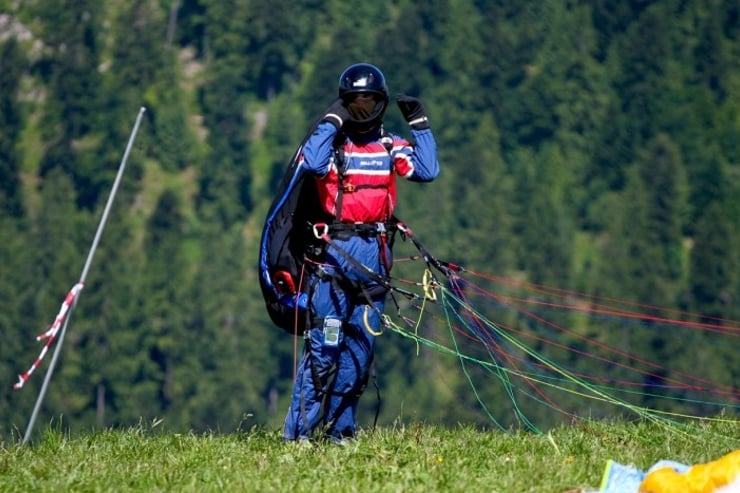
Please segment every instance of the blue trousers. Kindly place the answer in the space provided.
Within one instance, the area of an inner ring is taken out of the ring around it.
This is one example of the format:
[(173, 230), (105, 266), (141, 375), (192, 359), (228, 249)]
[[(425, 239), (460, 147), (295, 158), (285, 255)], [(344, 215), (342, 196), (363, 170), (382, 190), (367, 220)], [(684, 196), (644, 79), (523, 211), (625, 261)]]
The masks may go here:
[(336, 326), (341, 322), (337, 341), (330, 337), (326, 340), (324, 327), (326, 322), (307, 331), (304, 351), (298, 368), (290, 405), (284, 424), (283, 436), (287, 440), (309, 439), (320, 427), (324, 435), (337, 438), (351, 437), (355, 435), (357, 405), (367, 383), (374, 350), (375, 336), (381, 328), (380, 314), (384, 308), (384, 299), (372, 301), (375, 307), (349, 299), (346, 293), (329, 280), (318, 280), (311, 299), (311, 311), (315, 317), (334, 322), (328, 324)]

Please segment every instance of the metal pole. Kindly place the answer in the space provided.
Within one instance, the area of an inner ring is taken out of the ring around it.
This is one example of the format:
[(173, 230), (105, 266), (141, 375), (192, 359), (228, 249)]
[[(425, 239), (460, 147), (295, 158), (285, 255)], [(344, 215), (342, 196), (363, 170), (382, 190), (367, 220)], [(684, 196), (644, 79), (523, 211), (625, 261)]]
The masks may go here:
[[(143, 115), (145, 111), (145, 107), (141, 107), (138, 114), (122, 159), (109, 197), (99, 224), (85, 264), (79, 282), (84, 284), (95, 253), (111, 207), (122, 177), (129, 154), (134, 142)], [(59, 338), (37, 399), (24, 436), (22, 444), (26, 444), (29, 440), (37, 417), (57, 361), (65, 336), (68, 324), (81, 293), (75, 297), (73, 304), (70, 307), (60, 332)]]

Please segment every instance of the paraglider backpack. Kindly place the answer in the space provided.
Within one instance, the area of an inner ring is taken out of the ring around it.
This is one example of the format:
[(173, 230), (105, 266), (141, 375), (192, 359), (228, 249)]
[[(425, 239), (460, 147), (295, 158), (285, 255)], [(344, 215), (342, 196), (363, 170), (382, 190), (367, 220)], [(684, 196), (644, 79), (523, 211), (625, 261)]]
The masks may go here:
[(298, 335), (302, 334), (305, 327), (307, 297), (304, 286), (299, 285), (306, 258), (320, 262), (324, 247), (323, 242), (314, 235), (311, 226), (318, 222), (323, 222), (331, 219), (321, 208), (317, 190), (313, 178), (299, 166), (300, 156), (310, 132), (294, 154), (280, 184), (275, 198), (268, 211), (261, 236), (259, 258), (259, 275), (260, 285), (268, 313), (274, 324), (289, 333)]

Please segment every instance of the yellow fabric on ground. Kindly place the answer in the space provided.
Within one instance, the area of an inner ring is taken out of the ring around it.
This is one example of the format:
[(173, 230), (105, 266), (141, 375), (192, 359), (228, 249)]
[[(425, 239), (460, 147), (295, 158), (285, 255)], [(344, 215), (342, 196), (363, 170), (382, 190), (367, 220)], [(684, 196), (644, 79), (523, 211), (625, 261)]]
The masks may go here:
[(658, 469), (649, 473), (642, 482), (639, 489), (639, 493), (714, 493), (720, 488), (735, 483), (740, 483), (740, 449), (727, 454), (719, 459), (708, 463), (695, 465), (684, 473), (679, 473), (669, 467)]

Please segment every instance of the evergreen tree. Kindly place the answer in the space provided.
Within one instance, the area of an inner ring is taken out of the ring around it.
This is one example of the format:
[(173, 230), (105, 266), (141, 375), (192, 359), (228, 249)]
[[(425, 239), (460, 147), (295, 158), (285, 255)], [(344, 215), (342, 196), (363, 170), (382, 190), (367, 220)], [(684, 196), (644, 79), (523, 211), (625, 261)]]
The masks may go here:
[[(246, 251), (241, 229), (235, 228), (223, 233), (217, 223), (203, 226), (210, 233), (202, 246), (202, 258), (187, 300), (192, 307), (192, 314), (188, 322), (187, 347), (199, 350), (185, 355), (190, 373), (183, 380), (183, 395), (187, 397), (188, 409), (172, 409), (182, 415), (187, 413), (191, 423), (201, 429), (234, 430), (249, 414), (259, 423), (267, 423), (271, 418), (269, 413), (270, 387), (275, 386), (281, 373), (280, 362), (285, 346), (277, 343), (276, 336), (284, 336), (267, 323), (263, 303), (253, 271), (247, 267), (256, 265), (256, 246)], [(283, 380), (280, 387), (272, 390), (288, 392), (289, 381)], [(248, 271), (252, 276), (244, 277)]]
[[(683, 228), (688, 215), (686, 174), (676, 146), (665, 135), (661, 135), (650, 143), (649, 147), (642, 153), (638, 162), (631, 168), (628, 184), (621, 199), (623, 205), (612, 210), (615, 218), (604, 258), (609, 260), (605, 265), (610, 269), (603, 284), (619, 287), (621, 292), (612, 294), (656, 305), (669, 306), (675, 303), (681, 290), (681, 280), (685, 278), (682, 270)], [(623, 251), (622, 255), (613, 250), (615, 247)]]
[[(479, 126), (467, 148), (471, 150), (465, 154), (465, 161), (448, 170), (436, 185), (443, 190), (452, 192), (442, 201), (433, 201), (434, 205), (444, 204), (444, 208), (435, 212), (429, 217), (452, 216), (456, 229), (446, 246), (447, 251), (439, 252), (472, 269), (481, 271), (503, 273), (512, 270), (516, 264), (515, 252), (520, 246), (515, 238), (511, 206), (514, 196), (512, 178), (505, 173), (505, 164), (501, 156), (497, 129), (490, 115), (485, 115), (478, 121)], [(423, 230), (429, 237), (444, 234), (444, 228), (435, 220)], [(439, 196), (434, 190), (424, 189), (419, 193)], [(485, 214), (477, 213), (483, 203), (486, 210)], [(442, 162), (452, 165), (453, 158)], [(440, 122), (440, 126), (444, 126), (446, 122)]]
[[(418, 96), (431, 87), (424, 84), (422, 72), (419, 67), (423, 67), (427, 56), (422, 47), (428, 46), (429, 39), (423, 28), (422, 19), (412, 2), (399, 3), (399, 14), (388, 22), (381, 25), (376, 37), (371, 63), (375, 62), (383, 72), (393, 93), (402, 92)], [(401, 118), (393, 119), (385, 118), (390, 127), (401, 122)], [(317, 70), (325, 70), (325, 67), (317, 67)], [(349, 63), (358, 61), (350, 59)], [(407, 63), (412, 59), (415, 63)], [(337, 44), (342, 44), (340, 39)]]
[[(74, 365), (73, 370), (60, 372), (58, 384), (68, 392), (81, 394), (77, 409), (68, 409), (66, 413), (78, 423), (85, 423), (85, 428), (94, 425), (100, 428), (113, 425), (134, 425), (141, 416), (126, 419), (122, 416), (133, 403), (123, 398), (132, 384), (132, 374), (127, 371), (130, 360), (140, 357), (140, 347), (132, 336), (136, 327), (143, 325), (146, 315), (141, 308), (141, 299), (150, 294), (145, 292), (141, 280), (146, 265), (140, 247), (134, 235), (134, 219), (129, 211), (130, 198), (127, 194), (131, 185), (124, 180), (109, 215), (77, 309), (66, 353), (68, 364), (65, 368)], [(93, 233), (91, 221), (88, 231), (91, 239)]]
[(141, 61), (130, 57), (130, 52), (147, 53), (147, 62), (144, 66), (149, 72), (149, 77), (138, 80), (129, 89), (136, 88), (136, 92), (131, 91), (129, 101), (132, 107), (137, 101), (147, 107), (147, 117), (151, 125), (148, 132), (143, 135), (147, 144), (147, 154), (156, 159), (164, 170), (172, 172), (184, 169), (198, 158), (195, 135), (188, 124), (187, 103), (183, 88), (183, 73), (185, 68), (178, 63), (177, 53), (162, 40), (159, 26), (164, 22), (163, 15), (157, 8), (156, 2), (132, 2), (127, 9), (118, 16), (118, 23), (122, 28), (131, 23), (135, 24), (138, 33), (135, 39), (126, 43), (126, 51), (115, 51), (118, 59), (115, 73), (110, 75), (117, 78), (119, 73), (124, 74), (124, 80), (143, 67)]
[(185, 97), (180, 86), (180, 78), (173, 59), (168, 58), (157, 81), (147, 91), (143, 102), (147, 110), (148, 119), (151, 124), (148, 134), (152, 137), (147, 140), (148, 154), (158, 161), (164, 170), (170, 172), (176, 172), (196, 163), (200, 157), (195, 135), (189, 126)]
[(541, 115), (543, 122), (539, 124), (552, 139), (532, 141), (532, 146), (538, 147), (551, 140), (557, 142), (562, 154), (562, 164), (573, 178), (568, 193), (563, 195), (568, 207), (583, 220), (582, 224), (587, 228), (600, 228), (601, 218), (589, 216), (588, 205), (604, 188), (603, 180), (594, 169), (592, 157), (597, 149), (599, 137), (609, 123), (608, 104), (614, 96), (609, 86), (606, 71), (597, 61), (597, 35), (591, 23), (590, 8), (584, 5), (567, 6), (554, 2), (545, 14), (549, 19), (547, 32), (541, 48), (537, 53), (519, 90), (527, 102), (533, 93), (539, 107), (532, 107), (531, 112)]
[(668, 285), (674, 285), (665, 290), (653, 291), (653, 295), (664, 293), (659, 301), (667, 305), (674, 304), (681, 285), (676, 285), (684, 278), (682, 269), (683, 233), (688, 216), (688, 186), (685, 168), (677, 147), (666, 135), (660, 135), (651, 142), (642, 158), (637, 162), (641, 180), (646, 184), (648, 198), (647, 209), (648, 231), (641, 232), (641, 236), (661, 251), (660, 262), (652, 265), (659, 277), (663, 278)]
[(206, 158), (199, 177), (199, 212), (205, 220), (218, 222), (225, 231), (238, 221), (244, 219), (247, 211), (251, 210), (252, 204), (249, 194), (251, 187), (251, 177), (246, 161), (248, 154), (247, 94), (249, 79), (245, 76), (248, 64), (245, 55), (249, 50), (250, 36), (248, 32), (249, 1), (241, 0), (232, 5), (217, 1), (206, 1), (207, 33), (210, 48), (206, 55), (211, 59), (208, 79), (200, 91), (200, 104), (203, 109), (204, 123), (208, 131), (207, 142), (211, 151)]
[[(691, 275), (690, 279), (691, 311), (700, 314), (699, 321), (706, 324), (725, 325), (731, 320), (737, 320), (740, 302), (739, 274), (740, 254), (736, 247), (738, 239), (738, 226), (731, 213), (727, 203), (714, 202), (705, 209), (697, 224), (690, 259)], [(722, 330), (703, 330), (694, 332), (690, 341), (691, 355), (680, 367), (689, 373), (697, 366), (705, 369), (706, 377), (715, 382), (731, 387), (740, 376), (734, 342), (730, 341), (732, 334)], [(697, 403), (691, 411), (705, 414), (714, 411), (703, 408)]]
[(738, 6), (724, 0), (715, 0), (693, 6), (698, 40), (694, 46), (695, 66), (692, 72), (706, 88), (712, 92), (715, 101), (721, 102), (729, 96), (731, 72), (738, 69), (740, 62), (737, 58), (738, 54), (732, 52), (732, 39), (737, 39), (738, 29), (736, 25), (739, 13)]
[(15, 38), (11, 38), (4, 42), (0, 42), (0, 209), (4, 215), (8, 215), (18, 218), (24, 216), (23, 197), (19, 171), (21, 158), (17, 149), (17, 141), (23, 126), (20, 106), (18, 100), (20, 80), (26, 69), (27, 62)]
[(602, 60), (606, 57), (610, 46), (614, 39), (619, 38), (642, 13), (654, 0), (631, 0), (627, 1), (619, 0), (597, 0), (593, 5), (593, 22), (599, 35), (599, 59)]
[(575, 228), (569, 206), (568, 196), (574, 182), (572, 173), (563, 154), (555, 145), (547, 146), (539, 153), (521, 151), (517, 157), (517, 183), (519, 187), (516, 191), (518, 220), (515, 226), (515, 230), (520, 239), (521, 254), (518, 260), (521, 267), (534, 282), (568, 287), (570, 279)]
[(37, 62), (35, 68), (44, 82), (48, 91), (47, 98), (43, 106), (44, 116), (41, 121), (42, 136), (47, 145), (39, 172), (43, 177), (57, 166), (73, 178), (80, 206), (92, 208), (101, 192), (103, 181), (95, 166), (97, 161), (88, 158), (95, 141), (86, 140), (91, 134), (99, 106), (97, 91), (100, 85), (98, 67), (100, 60), (100, 47), (99, 32), (104, 1), (96, 0), (72, 1), (64, 0), (51, 5), (35, 6), (35, 13), (41, 21), (41, 32), (45, 47), (42, 58)]
[(633, 21), (629, 23), (625, 32), (612, 41), (606, 63), (616, 96), (609, 104), (610, 123), (605, 127), (596, 149), (594, 161), (598, 167), (593, 172), (604, 178), (607, 186), (613, 190), (623, 189), (626, 167), (635, 160), (638, 150), (644, 148), (647, 142), (661, 131), (660, 122), (672, 121), (675, 116), (674, 94), (670, 90), (671, 83), (677, 76), (672, 70), (671, 60), (674, 54), (671, 42), (671, 27), (668, 14), (657, 3), (647, 7), (643, 6), (629, 15), (641, 14)]
[(17, 218), (4, 214), (0, 214), (0, 230), (4, 236), (0, 244), (0, 258), (9, 264), (0, 271), (0, 330), (6, 339), (0, 346), (0, 372), (4, 377), (0, 392), (0, 413), (4, 418), (0, 428), (0, 441), (23, 432), (33, 406), (34, 390), (38, 388), (39, 374), (44, 372), (46, 366), (41, 366), (22, 392), (13, 390), (12, 386), (17, 380), (16, 376), (26, 371), (37, 356), (41, 346), (35, 341), (35, 337), (44, 331), (45, 324), (49, 322), (50, 313), (44, 318), (37, 317), (30, 310), (26, 311), (30, 303), (24, 301), (28, 292), (38, 290), (42, 279), (27, 279), (31, 255), (24, 231), (19, 227)]
[(142, 297), (141, 302), (142, 322), (136, 329), (138, 338), (137, 343), (132, 349), (139, 351), (138, 362), (140, 366), (134, 377), (132, 389), (133, 393), (127, 403), (130, 411), (140, 412), (146, 417), (156, 417), (164, 415), (172, 405), (181, 399), (178, 389), (186, 384), (177, 378), (179, 364), (189, 348), (184, 345), (186, 322), (188, 315), (185, 301), (189, 284), (189, 272), (183, 253), (184, 219), (181, 210), (180, 199), (173, 191), (165, 190), (159, 198), (156, 207), (149, 220), (143, 246), (146, 254), (146, 267), (142, 281)]
[(724, 318), (731, 318), (730, 307), (739, 303), (735, 289), (739, 270), (737, 249), (734, 248), (737, 232), (722, 206), (719, 202), (715, 202), (705, 209), (697, 225), (691, 256), (691, 291), (694, 311), (709, 316), (709, 323)]
[[(685, 6), (685, 10), (682, 37), (675, 42), (684, 47), (679, 68), (683, 73), (681, 88), (685, 95), (681, 114), (668, 116), (672, 122), (672, 137), (681, 147), (691, 186), (692, 223), (696, 223), (706, 207), (713, 202), (723, 200), (729, 181), (727, 175), (727, 163), (736, 162), (733, 153), (738, 139), (724, 137), (721, 128), (728, 128), (723, 115), (737, 105), (737, 98), (728, 97), (732, 90), (733, 72), (740, 68), (740, 53), (732, 42), (733, 18), (737, 19), (737, 7), (731, 7), (724, 1), (714, 1)], [(674, 106), (681, 102), (674, 96)]]
[(174, 41), (181, 47), (193, 49), (195, 57), (199, 59), (203, 57), (207, 42), (205, 35), (205, 16), (206, 6), (199, 0), (178, 0), (176, 7), (173, 3), (171, 9), (176, 8), (174, 23), (172, 27)]
[[(477, 76), (488, 62), (485, 56), (486, 48), (480, 34), (484, 30), (477, 24), (481, 21), (472, 2), (460, 0), (454, 8), (447, 9), (440, 7), (436, 14), (447, 18), (447, 22), (437, 22), (438, 33), (425, 31), (427, 37), (437, 35), (446, 40), (445, 46), (436, 53), (428, 53), (429, 60), (419, 60), (425, 63), (423, 71), (416, 69), (416, 87), (410, 88), (422, 97), (431, 115), (436, 137), (442, 141), (457, 142), (457, 147), (470, 146), (469, 141), (478, 137), (477, 132), (483, 120), (492, 124), (495, 120), (485, 89), (479, 86), (480, 82)], [(440, 150), (441, 159), (445, 162), (450, 162), (456, 151), (443, 146)], [(496, 128), (487, 128), (492, 131), (491, 142), (496, 147), (500, 146), (501, 135)], [(445, 81), (441, 84), (437, 81), (437, 77)], [(407, 71), (411, 68), (407, 66), (403, 70)]]
[(530, 69), (548, 31), (547, 3), (526, 4), (508, 0), (501, 2), (486, 2), (480, 7), (483, 21), (488, 28), (480, 35), (487, 52), (494, 54), (493, 59), (488, 61), (481, 66), (480, 75), (483, 99), (488, 100), (495, 113), (495, 118), (500, 129), (503, 155), (508, 163), (511, 152), (525, 141), (535, 142), (541, 129), (543, 138), (552, 124), (546, 122), (546, 116), (541, 116), (538, 95), (522, 86), (529, 74)]
[[(249, 16), (245, 32), (249, 34), (249, 46), (244, 54), (246, 59), (246, 79), (251, 82), (248, 91), (263, 100), (270, 100), (285, 88), (298, 79), (301, 60), (310, 47), (317, 29), (321, 24), (316, 20), (320, 10), (289, 0), (250, 0), (248, 7)], [(274, 15), (280, 11), (283, 15)]]
[[(156, 0), (137, 0), (116, 5), (111, 15), (112, 25), (108, 51), (110, 63), (105, 66), (101, 96), (106, 101), (107, 111), (100, 125), (103, 136), (97, 153), (99, 162), (116, 163), (120, 161), (122, 149), (128, 139), (135, 117), (142, 106), (147, 108), (140, 132), (137, 136), (137, 148), (146, 150), (146, 155), (158, 160), (163, 168), (169, 171), (180, 170), (188, 164), (193, 152), (192, 136), (186, 124), (185, 105), (173, 52), (167, 49), (161, 27), (165, 22)], [(131, 159), (126, 175), (134, 180), (132, 184), (139, 187), (143, 172), (143, 161)]]
[[(610, 246), (604, 255), (609, 271), (602, 279), (606, 287), (612, 283), (622, 291), (617, 296), (633, 300), (647, 306), (675, 306), (684, 288), (683, 241), (682, 231), (687, 217), (687, 193), (686, 174), (676, 146), (665, 135), (660, 135), (643, 151), (628, 176), (628, 183), (622, 199), (626, 205), (618, 212), (625, 215), (617, 225), (616, 234), (609, 237), (609, 241), (619, 245)], [(640, 348), (640, 353), (648, 348), (653, 358), (659, 361), (671, 361), (677, 371), (683, 358), (688, 358), (687, 348), (675, 334), (666, 333), (659, 325), (648, 332), (642, 331), (639, 336), (632, 337), (632, 333), (616, 334), (613, 344), (629, 354), (633, 344)], [(662, 371), (646, 373), (645, 384), (647, 394), (656, 394), (669, 375)], [(644, 404), (650, 406), (666, 405), (661, 399), (647, 399)], [(659, 316), (664, 315), (655, 307), (651, 312)], [(627, 366), (634, 367), (634, 361), (626, 361)], [(615, 246), (619, 252), (613, 252)]]

